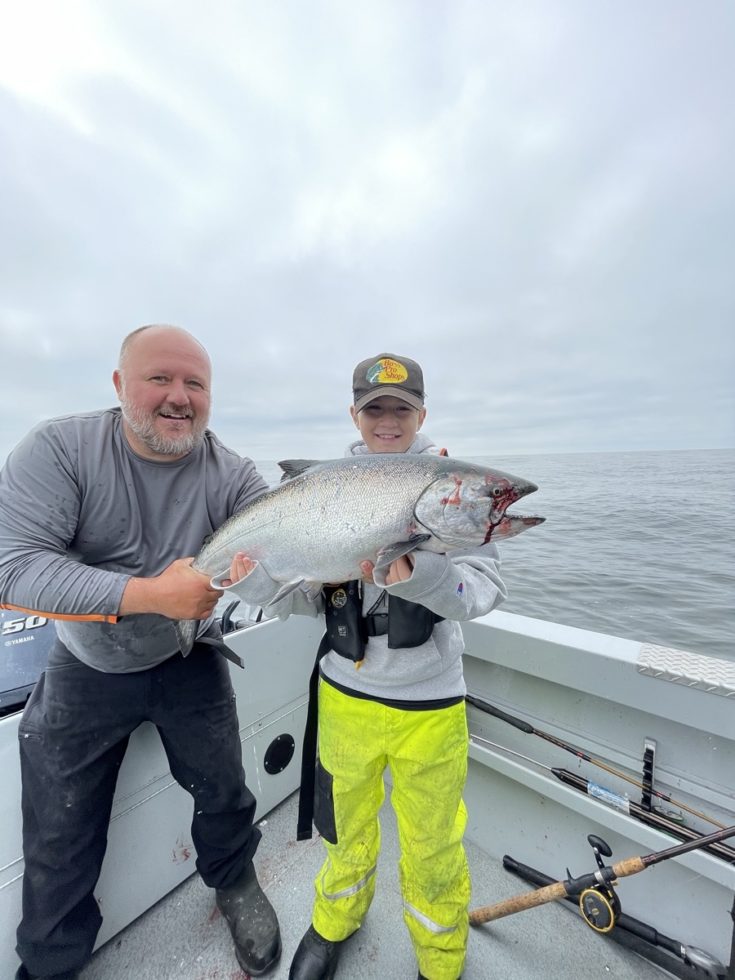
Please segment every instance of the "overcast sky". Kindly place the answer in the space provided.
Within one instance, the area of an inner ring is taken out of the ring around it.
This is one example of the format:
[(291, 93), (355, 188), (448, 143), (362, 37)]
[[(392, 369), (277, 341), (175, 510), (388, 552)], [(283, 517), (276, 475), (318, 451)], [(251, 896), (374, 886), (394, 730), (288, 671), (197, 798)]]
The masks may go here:
[(63, 0), (5, 3), (0, 18), (0, 335), (2, 358), (0, 459), (39, 418), (114, 404), (111, 375), (123, 335), (141, 324), (164, 321), (186, 327), (208, 347), (214, 363), (213, 429), (232, 447), (257, 459), (339, 456), (354, 432), (347, 414), (354, 363), (384, 351), (412, 356), (424, 365), (429, 415), (425, 430), (454, 455), (707, 448), (735, 446), (735, 5), (729, 0), (368, 0), (258, 0)]

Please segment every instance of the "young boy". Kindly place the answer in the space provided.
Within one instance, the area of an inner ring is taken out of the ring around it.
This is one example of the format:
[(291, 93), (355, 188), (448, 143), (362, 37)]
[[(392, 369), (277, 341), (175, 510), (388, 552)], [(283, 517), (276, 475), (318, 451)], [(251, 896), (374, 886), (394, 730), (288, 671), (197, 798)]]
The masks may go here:
[[(321, 659), (318, 710), (318, 752), (314, 824), (322, 835), (328, 856), (315, 882), (316, 897), (311, 924), (296, 951), (289, 974), (290, 980), (324, 980), (334, 977), (342, 944), (361, 926), (374, 894), (379, 842), (378, 813), (384, 798), (383, 771), (389, 766), (393, 784), (391, 800), (396, 815), (401, 853), (399, 869), (405, 919), (418, 959), (420, 979), (458, 980), (466, 955), (470, 879), (462, 840), (467, 819), (462, 794), (466, 777), (468, 744), (462, 664), (463, 640), (459, 622), (486, 614), (506, 597), (496, 546), (489, 544), (472, 550), (439, 554), (418, 550), (395, 561), (383, 575), (374, 575), (372, 562), (362, 563), (363, 581), (329, 587), (313, 602), (299, 589), (268, 609), (283, 619), (292, 613), (339, 615), (346, 605), (356, 604), (367, 634), (359, 671), (353, 660), (332, 650)], [(416, 361), (391, 353), (363, 360), (354, 370), (351, 415), (362, 437), (348, 446), (347, 455), (374, 453), (437, 453), (441, 451), (420, 431), (426, 415), (423, 373)], [(242, 555), (233, 564), (234, 591), (256, 605), (279, 590), (261, 566)], [(396, 649), (389, 646), (388, 625), (399, 621), (405, 645)]]

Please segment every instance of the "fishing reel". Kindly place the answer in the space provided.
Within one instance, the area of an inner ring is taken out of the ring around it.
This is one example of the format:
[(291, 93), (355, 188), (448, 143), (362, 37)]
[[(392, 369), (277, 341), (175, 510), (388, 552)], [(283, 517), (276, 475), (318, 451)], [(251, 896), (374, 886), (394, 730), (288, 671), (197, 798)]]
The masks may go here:
[[(612, 882), (601, 881), (596, 885), (586, 888), (580, 893), (578, 902), (581, 914), (587, 924), (595, 931), (602, 934), (609, 933), (614, 927), (621, 913), (621, 904)], [(587, 839), (591, 846), (599, 869), (605, 869), (605, 864), (601, 856), (609, 858), (612, 854), (612, 850), (604, 840), (596, 835), (590, 834)]]

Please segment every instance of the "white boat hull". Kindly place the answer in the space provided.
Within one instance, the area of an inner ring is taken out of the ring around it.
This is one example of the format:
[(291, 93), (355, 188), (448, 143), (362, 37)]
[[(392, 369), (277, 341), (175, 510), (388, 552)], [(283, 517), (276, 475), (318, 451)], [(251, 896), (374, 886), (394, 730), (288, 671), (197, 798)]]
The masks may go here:
[[(642, 644), (497, 612), (464, 626), (467, 648), (465, 670), (470, 692), (639, 778), (645, 741), (654, 739), (657, 746), (654, 786), (726, 823), (735, 823), (735, 664), (670, 651), (666, 653)], [(469, 812), (468, 839), (499, 860), (505, 853), (553, 877), (590, 872), (596, 865), (586, 837), (591, 832), (604, 838), (614, 851), (613, 861), (670, 847), (673, 838), (560, 782), (537, 764), (566, 768), (638, 800), (638, 790), (543, 741), (469, 706), (471, 732), (530, 758), (530, 763), (479, 742), (472, 745), (466, 798)], [(191, 799), (173, 781), (155, 731), (148, 724), (135, 733), (120, 774), (107, 854), (96, 894), (105, 920), (97, 944), (103, 944), (195, 871), (190, 833)], [(270, 621), (229, 634), (228, 641), (245, 660), (245, 669), (231, 668), (240, 712), (244, 765), (262, 817), (295, 790), (299, 781), (300, 750), (306, 711), (307, 685), (323, 624), (303, 617), (285, 622)], [(730, 952), (735, 866), (696, 850), (620, 882), (618, 892), (625, 912), (728, 963)], [(0, 720), (0, 756), (5, 790), (0, 801), (0, 977), (12, 977), (16, 967), (15, 930), (21, 907), (22, 857), (16, 714)], [(295, 755), (281, 773), (268, 774), (264, 760), (268, 747), (285, 736), (295, 741)], [(694, 818), (686, 819), (704, 833), (716, 829)], [(518, 881), (518, 893), (529, 887)]]
[[(656, 741), (654, 787), (730, 826), (735, 824), (735, 664), (668, 650), (668, 658), (676, 670), (664, 670), (667, 654), (639, 643), (499, 612), (463, 627), (467, 646), (465, 668), (468, 690), (532, 725), (641, 780), (645, 741)], [(466, 799), (469, 812), (468, 837), (498, 859), (506, 854), (557, 879), (593, 871), (597, 867), (586, 835), (600, 835), (613, 849), (613, 861), (661, 850), (677, 843), (671, 836), (562, 783), (540, 767), (479, 743), (472, 746)], [(693, 851), (621, 881), (617, 891), (625, 912), (690, 945), (703, 948), (727, 964), (730, 957), (735, 866), (703, 851)], [(470, 731), (551, 767), (566, 768), (639, 803), (642, 791), (541, 739), (469, 706)], [(707, 834), (719, 828), (686, 814), (686, 823)], [(677, 806), (653, 799), (667, 810), (677, 811)]]

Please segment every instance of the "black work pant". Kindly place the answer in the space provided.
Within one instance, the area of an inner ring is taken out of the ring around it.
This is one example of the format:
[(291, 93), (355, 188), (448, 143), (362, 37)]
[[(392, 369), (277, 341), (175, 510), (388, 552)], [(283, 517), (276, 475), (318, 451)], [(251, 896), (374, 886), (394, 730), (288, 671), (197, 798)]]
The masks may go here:
[[(81, 664), (57, 641), (49, 657), (49, 664), (32, 693), (19, 726), (22, 784), (23, 843), (24, 853), (23, 916), (17, 932), (17, 952), (31, 974), (43, 976), (81, 968), (90, 957), (102, 920), (93, 892), (102, 866), (115, 785), (130, 734), (144, 721), (151, 721), (158, 729), (175, 780), (195, 798), (191, 836), (197, 852), (196, 867), (209, 887), (227, 888), (236, 882), (255, 853), (261, 833), (252, 825), (256, 802), (246, 785), (234, 694), (226, 660), (213, 648), (197, 643), (186, 659), (179, 654), (144, 672), (108, 675)], [(145, 873), (145, 868), (131, 867), (131, 874)]]

